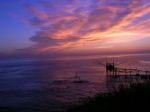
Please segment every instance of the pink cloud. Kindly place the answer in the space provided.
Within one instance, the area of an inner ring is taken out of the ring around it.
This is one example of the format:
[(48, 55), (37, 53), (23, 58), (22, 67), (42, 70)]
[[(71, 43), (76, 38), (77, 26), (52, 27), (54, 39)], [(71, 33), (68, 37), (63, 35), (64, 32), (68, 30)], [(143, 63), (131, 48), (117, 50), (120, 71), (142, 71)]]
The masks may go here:
[[(27, 7), (30, 17), (31, 15), (30, 22), (31, 24), (37, 27), (41, 30), (35, 34), (35, 35), (31, 37), (31, 41), (36, 43), (34, 47), (40, 52), (44, 52), (65, 50), (65, 52), (73, 50), (77, 51), (82, 49), (85, 50), (103, 50), (107, 49), (111, 50), (113, 47), (116, 48), (116, 45), (120, 45), (122, 43), (133, 42), (139, 38), (143, 38), (146, 36), (150, 36), (150, 30), (148, 29), (150, 24), (149, 18), (146, 18), (146, 20), (142, 20), (138, 23), (133, 23), (134, 20), (145, 15), (150, 13), (149, 4), (143, 4), (142, 0), (137, 0), (131, 1), (129, 0), (122, 2), (122, 0), (118, 0), (114, 2), (109, 3), (109, 1), (105, 0), (100, 1), (95, 4), (92, 0), (88, 0), (85, 5), (84, 2), (80, 2), (79, 0), (75, 0), (70, 3), (62, 6), (56, 3), (53, 7), (51, 2), (50, 5), (46, 4), (48, 2), (41, 2), (40, 7), (34, 6)], [(127, 44), (127, 49), (132, 46)], [(53, 10), (48, 6), (52, 6)], [(120, 50), (122, 49), (117, 49)]]

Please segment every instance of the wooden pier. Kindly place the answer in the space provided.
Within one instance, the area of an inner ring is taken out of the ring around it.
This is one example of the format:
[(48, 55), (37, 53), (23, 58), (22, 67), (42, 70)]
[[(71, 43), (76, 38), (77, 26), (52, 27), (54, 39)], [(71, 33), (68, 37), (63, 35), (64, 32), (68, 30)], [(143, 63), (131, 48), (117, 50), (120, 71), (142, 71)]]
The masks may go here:
[(117, 77), (132, 78), (137, 77), (143, 79), (150, 79), (150, 71), (146, 71), (137, 69), (135, 69), (121, 68), (117, 67), (114, 62), (114, 61), (111, 63), (106, 63), (106, 75), (110, 77), (119, 78)]

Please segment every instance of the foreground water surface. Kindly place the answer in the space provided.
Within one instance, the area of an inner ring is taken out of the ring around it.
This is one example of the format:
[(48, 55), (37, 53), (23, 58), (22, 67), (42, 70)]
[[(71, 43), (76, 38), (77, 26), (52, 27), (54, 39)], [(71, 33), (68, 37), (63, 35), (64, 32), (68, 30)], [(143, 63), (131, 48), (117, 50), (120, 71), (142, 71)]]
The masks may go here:
[[(0, 61), (0, 112), (14, 111), (15, 112), (46, 112), (63, 111), (67, 109), (71, 105), (81, 101), (85, 98), (89, 96), (93, 96), (98, 93), (106, 92), (108, 89), (106, 85), (105, 68), (105, 58), (101, 57), (95, 57), (91, 58), (85, 58), (52, 60), (50, 59), (6, 59)], [(150, 60), (149, 55), (134, 55), (130, 56), (121, 56), (117, 57), (116, 61), (119, 66), (126, 67), (134, 68), (136, 67), (148, 70), (150, 66)], [(83, 80), (83, 83), (74, 83), (76, 75), (80, 76), (80, 79)]]

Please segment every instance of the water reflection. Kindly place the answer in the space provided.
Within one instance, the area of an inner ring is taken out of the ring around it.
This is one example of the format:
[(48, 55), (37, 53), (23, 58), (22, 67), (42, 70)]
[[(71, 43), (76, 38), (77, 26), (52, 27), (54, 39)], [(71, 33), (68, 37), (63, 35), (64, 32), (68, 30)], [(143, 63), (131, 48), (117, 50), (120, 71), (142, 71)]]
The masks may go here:
[[(8, 61), (8, 60), (0, 62), (0, 106), (3, 111), (8, 111), (6, 110), (12, 111), (12, 110), (20, 112), (29, 111), (45, 112), (49, 110), (50, 111), (61, 111), (62, 108), (65, 109), (70, 105), (82, 100), (82, 99), (96, 94), (101, 92), (105, 92), (109, 89), (113, 88), (114, 83), (118, 83), (120, 79), (115, 80), (110, 78), (105, 78), (105, 67), (98, 62), (105, 63), (105, 58), (95, 58), (89, 59), (66, 60), (60, 60), (36, 59), (14, 60)], [(149, 56), (140, 56), (136, 57), (120, 57), (119, 61), (123, 62), (128, 60), (132, 68), (138, 63), (142, 63), (149, 60)], [(75, 72), (76, 74), (77, 72), (83, 82), (81, 83), (74, 83)], [(126, 66), (129, 64), (125, 63), (119, 66)], [(129, 60), (134, 60), (137, 62), (131, 61)]]
[(143, 75), (139, 76), (135, 75), (121, 75), (116, 77), (112, 76), (106, 76), (106, 86), (109, 92), (110, 90), (110, 92), (118, 90), (121, 86), (128, 87), (132, 84), (143, 83), (147, 81), (150, 81), (150, 75)]

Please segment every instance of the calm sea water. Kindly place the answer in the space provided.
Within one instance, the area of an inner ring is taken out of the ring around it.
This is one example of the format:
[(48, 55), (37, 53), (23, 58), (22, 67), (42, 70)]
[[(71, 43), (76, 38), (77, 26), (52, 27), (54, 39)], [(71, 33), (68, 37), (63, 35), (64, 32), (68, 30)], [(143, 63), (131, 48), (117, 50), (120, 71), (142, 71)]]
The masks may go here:
[[(93, 57), (95, 58), (73, 59), (56, 60), (44, 59), (9, 59), (0, 61), (0, 112), (8, 112), (6, 111), (15, 112), (56, 112), (66, 110), (69, 106), (77, 103), (78, 102), (82, 102), (83, 99), (90, 96), (93, 96), (98, 93), (105, 92), (109, 89), (106, 87), (105, 66), (102, 64), (105, 64), (105, 58), (99, 57)], [(147, 70), (149, 69), (150, 61), (149, 55), (138, 55), (134, 56), (121, 56), (116, 59), (116, 62), (119, 63), (119, 66), (132, 68), (137, 67)], [(76, 75), (80, 76), (81, 80), (83, 80), (83, 83), (73, 83)]]

